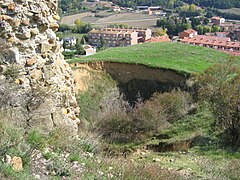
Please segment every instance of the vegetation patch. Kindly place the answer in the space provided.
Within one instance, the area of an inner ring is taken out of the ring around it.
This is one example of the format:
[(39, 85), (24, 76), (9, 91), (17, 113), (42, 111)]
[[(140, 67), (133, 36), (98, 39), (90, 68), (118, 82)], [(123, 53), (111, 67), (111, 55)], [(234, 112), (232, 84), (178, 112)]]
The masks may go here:
[[(226, 61), (229, 57), (229, 55), (212, 49), (196, 46), (178, 43), (146, 43), (144, 44), (136, 45), (128, 47), (111, 48), (104, 51), (98, 53), (94, 55), (83, 58), (76, 58), (69, 61), (69, 63), (86, 62), (106, 61), (113, 62), (131, 63), (136, 64), (140, 64), (145, 65), (149, 67), (161, 68), (175, 70), (179, 72), (188, 73), (200, 73), (209, 67), (214, 64), (219, 63)], [(236, 57), (236, 59), (240, 60), (240, 57)]]

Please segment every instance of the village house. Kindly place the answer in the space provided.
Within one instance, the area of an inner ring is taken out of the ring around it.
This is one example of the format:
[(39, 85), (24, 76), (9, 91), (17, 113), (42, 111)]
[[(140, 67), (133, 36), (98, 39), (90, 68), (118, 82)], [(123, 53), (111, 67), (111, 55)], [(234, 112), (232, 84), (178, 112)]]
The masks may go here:
[(211, 19), (211, 23), (215, 25), (220, 25), (224, 23), (225, 23), (225, 19), (224, 18), (216, 17), (212, 17)]
[(67, 45), (71, 47), (76, 45), (76, 38), (74, 37), (70, 37), (68, 38), (63, 38), (60, 42), (61, 45), (65, 44), (64, 43), (65, 41), (66, 45)]
[(86, 54), (86, 56), (88, 56), (92, 55), (96, 53), (96, 48), (90, 45), (83, 45), (83, 49), (85, 50)]
[(182, 32), (178, 33), (179, 38), (182, 39), (186, 37), (192, 38), (193, 37), (197, 35), (198, 34), (197, 31), (196, 31), (192, 29), (188, 29)]

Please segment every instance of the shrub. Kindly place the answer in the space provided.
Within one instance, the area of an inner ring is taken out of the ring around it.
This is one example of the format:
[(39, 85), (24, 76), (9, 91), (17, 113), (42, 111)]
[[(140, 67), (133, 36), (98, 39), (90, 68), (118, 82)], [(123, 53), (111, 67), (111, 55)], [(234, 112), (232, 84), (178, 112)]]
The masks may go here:
[(160, 130), (169, 126), (169, 122), (172, 122), (178, 119), (187, 114), (191, 104), (191, 95), (186, 92), (176, 91), (172, 91), (172, 92), (160, 94), (156, 94), (150, 99), (141, 104), (137, 104), (135, 108), (132, 109), (127, 106), (118, 106), (118, 111), (110, 111), (106, 116), (102, 116), (97, 122), (97, 129), (99, 133), (103, 135), (104, 138), (111, 142), (123, 143), (127, 143), (133, 141), (139, 141), (158, 133)]
[(238, 144), (239, 146), (240, 140), (240, 103), (239, 99), (240, 95), (240, 69), (235, 65), (233, 61), (228, 61), (230, 62), (220, 64), (210, 68), (206, 70), (204, 74), (200, 75), (197, 79), (196, 86), (198, 90), (198, 98), (203, 101), (207, 101), (211, 106), (214, 115), (216, 119), (215, 124), (219, 130), (223, 130), (225, 135), (226, 141), (232, 144)]

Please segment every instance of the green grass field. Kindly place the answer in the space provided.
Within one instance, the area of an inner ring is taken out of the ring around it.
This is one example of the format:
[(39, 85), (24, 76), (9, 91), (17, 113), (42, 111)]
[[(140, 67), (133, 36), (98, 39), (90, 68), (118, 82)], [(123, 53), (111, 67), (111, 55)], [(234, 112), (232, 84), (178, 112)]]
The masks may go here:
[[(126, 47), (110, 48), (91, 56), (85, 57), (80, 59), (76, 58), (69, 61), (69, 63), (82, 62), (104, 61), (128, 63), (141, 64), (151, 67), (170, 69), (175, 70), (179, 72), (192, 73), (198, 73), (202, 72), (207, 68), (212, 65), (216, 63), (222, 62), (230, 59), (230, 56), (226, 54), (212, 49), (196, 46), (186, 44), (176, 43), (147, 43), (143, 44)], [(237, 60), (240, 60), (240, 57), (236, 57)]]

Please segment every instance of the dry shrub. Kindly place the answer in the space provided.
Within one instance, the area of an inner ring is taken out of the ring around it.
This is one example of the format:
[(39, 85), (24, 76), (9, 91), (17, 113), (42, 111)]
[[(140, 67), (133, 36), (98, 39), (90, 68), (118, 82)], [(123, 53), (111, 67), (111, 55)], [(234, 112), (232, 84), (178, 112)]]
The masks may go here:
[(178, 173), (164, 169), (158, 164), (150, 163), (139, 164), (131, 163), (125, 164), (127, 163), (122, 163), (122, 167), (120, 167), (121, 173), (120, 179), (149, 179), (164, 180), (168, 180), (181, 179), (181, 178)]
[(99, 133), (103, 135), (104, 138), (111, 142), (123, 143), (142, 140), (151, 136), (159, 132), (160, 130), (169, 126), (169, 122), (172, 122), (182, 117), (187, 114), (191, 106), (191, 95), (186, 92), (176, 91), (172, 91), (172, 92), (160, 94), (156, 94), (150, 99), (141, 104), (136, 105), (136, 107), (132, 109), (128, 107), (124, 106), (118, 106), (116, 111), (109, 111), (106, 116), (102, 116), (98, 120), (96, 125)]
[(171, 91), (173, 92), (166, 92), (162, 94), (156, 93), (158, 94), (154, 94), (152, 98), (144, 104), (144, 107), (148, 108), (146, 109), (150, 109), (156, 114), (162, 113), (160, 115), (164, 113), (167, 115), (166, 120), (170, 122), (177, 120), (187, 114), (191, 107), (192, 99), (191, 95), (187, 92), (176, 90)]

